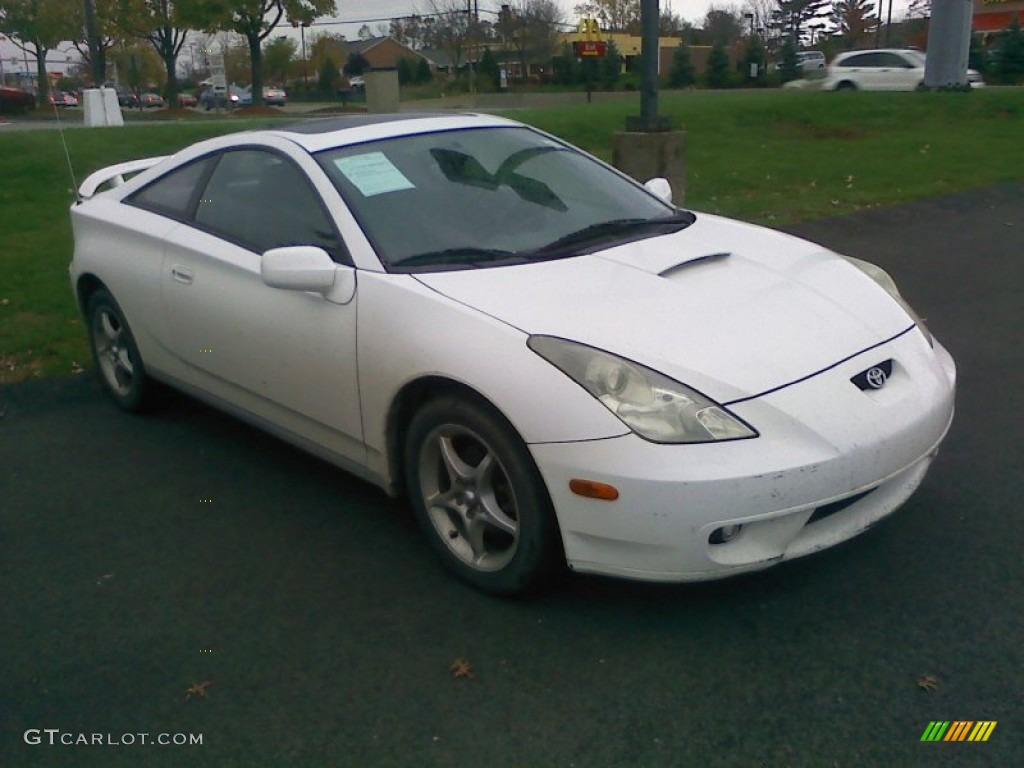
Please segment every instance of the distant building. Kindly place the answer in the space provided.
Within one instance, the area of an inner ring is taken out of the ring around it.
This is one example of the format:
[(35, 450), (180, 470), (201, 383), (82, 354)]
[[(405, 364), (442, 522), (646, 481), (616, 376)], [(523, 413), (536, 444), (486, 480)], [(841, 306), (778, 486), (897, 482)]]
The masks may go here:
[(396, 69), (401, 58), (408, 59), (414, 63), (421, 59), (426, 60), (432, 72), (437, 70), (437, 63), (430, 58), (398, 41), (390, 36), (369, 38), (365, 40), (346, 40), (343, 44), (343, 51), (346, 59), (353, 54), (360, 54), (368, 63), (371, 69), (377, 70)]
[(982, 33), (1003, 31), (1008, 28), (1016, 16), (1024, 24), (1024, 0), (973, 0), (974, 6), (972, 27), (973, 31)]

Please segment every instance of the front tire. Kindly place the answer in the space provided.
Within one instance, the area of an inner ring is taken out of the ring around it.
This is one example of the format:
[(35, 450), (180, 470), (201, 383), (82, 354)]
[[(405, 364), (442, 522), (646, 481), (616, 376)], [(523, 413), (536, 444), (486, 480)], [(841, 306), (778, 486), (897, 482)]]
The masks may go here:
[(480, 590), (497, 595), (519, 595), (532, 592), (550, 582), (564, 567), (564, 556), (554, 510), (543, 481), (523, 441), (500, 415), (476, 402), (463, 398), (446, 397), (429, 402), (413, 417), (408, 429), (404, 460), (406, 484), (419, 523), (438, 557), (459, 577)]
[(133, 336), (121, 309), (108, 291), (99, 288), (88, 300), (86, 313), (90, 345), (97, 374), (103, 388), (118, 406), (124, 410), (134, 412), (143, 410), (151, 403), (154, 385), (147, 375)]

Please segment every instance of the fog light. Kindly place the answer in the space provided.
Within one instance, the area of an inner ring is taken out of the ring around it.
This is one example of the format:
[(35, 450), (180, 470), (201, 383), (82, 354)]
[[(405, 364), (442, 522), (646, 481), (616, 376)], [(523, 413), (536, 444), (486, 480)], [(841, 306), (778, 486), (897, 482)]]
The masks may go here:
[(714, 530), (709, 537), (709, 543), (713, 545), (725, 544), (736, 537), (742, 529), (742, 525), (737, 524), (735, 525), (727, 525)]

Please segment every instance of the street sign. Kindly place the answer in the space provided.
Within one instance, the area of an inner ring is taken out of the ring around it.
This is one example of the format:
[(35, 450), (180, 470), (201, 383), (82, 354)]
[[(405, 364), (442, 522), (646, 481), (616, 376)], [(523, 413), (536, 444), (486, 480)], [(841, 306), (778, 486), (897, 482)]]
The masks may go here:
[(225, 93), (227, 89), (224, 57), (223, 54), (209, 54), (209, 63), (212, 87), (215, 94), (221, 95)]

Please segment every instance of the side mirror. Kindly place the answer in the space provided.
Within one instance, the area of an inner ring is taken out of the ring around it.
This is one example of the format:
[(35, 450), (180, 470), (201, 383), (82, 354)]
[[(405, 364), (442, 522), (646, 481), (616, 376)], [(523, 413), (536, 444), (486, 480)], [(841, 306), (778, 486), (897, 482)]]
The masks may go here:
[(355, 296), (357, 284), (356, 270), (352, 267), (335, 263), (322, 248), (310, 246), (290, 246), (265, 251), (261, 257), (261, 277), (266, 285), (276, 288), (320, 293), (326, 301), (336, 304), (345, 305), (351, 302)]
[(662, 200), (667, 203), (672, 203), (673, 192), (670, 184), (668, 180), (661, 177), (657, 177), (647, 181), (644, 186), (647, 190)]

